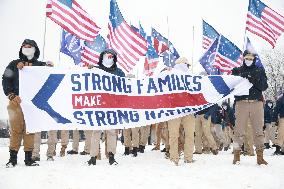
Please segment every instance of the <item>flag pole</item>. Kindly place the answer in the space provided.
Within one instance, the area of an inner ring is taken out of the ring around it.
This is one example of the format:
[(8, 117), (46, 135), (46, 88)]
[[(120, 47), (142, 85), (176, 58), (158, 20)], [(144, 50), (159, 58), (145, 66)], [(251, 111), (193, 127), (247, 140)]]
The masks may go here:
[(169, 19), (167, 14), (167, 20), (168, 34), (168, 42), (169, 54), (169, 58), (168, 62), (169, 60), (168, 65), (171, 65), (171, 61), (170, 63), (171, 60), (170, 58), (171, 56), (170, 43), (170, 42), (169, 38), (170, 40), (170, 34), (169, 23)]
[(194, 54), (194, 49), (195, 37), (195, 33), (194, 26), (193, 24), (192, 31), (192, 41), (193, 39), (192, 46), (192, 55), (191, 59), (192, 65), (192, 75), (193, 73), (193, 68)]
[(42, 62), (44, 60), (45, 56), (45, 49), (46, 35), (46, 28), (47, 22), (47, 18), (45, 15), (45, 20), (44, 33), (43, 47), (42, 52)]
[[(247, 33), (246, 35), (247, 32), (246, 27), (247, 27), (248, 15), (246, 18), (245, 32), (244, 36), (243, 49), (243, 53), (245, 51), (246, 47), (246, 40), (247, 36), (246, 38)], [(249, 9), (249, 4), (248, 6), (248, 11)], [(249, 1), (249, 3), (250, 3), (250, 2)]]
[(62, 28), (60, 32), (60, 36), (59, 45), (59, 53), (58, 58), (59, 62), (57, 63), (60, 63), (61, 59), (61, 53), (60, 52), (62, 40), (63, 28)]

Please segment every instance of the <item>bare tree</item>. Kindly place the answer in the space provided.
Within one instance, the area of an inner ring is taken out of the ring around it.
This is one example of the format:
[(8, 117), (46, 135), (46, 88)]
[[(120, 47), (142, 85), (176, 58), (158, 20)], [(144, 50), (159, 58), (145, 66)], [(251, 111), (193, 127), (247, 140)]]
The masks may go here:
[(282, 48), (276, 48), (274, 49), (268, 50), (266, 49), (261, 51), (260, 56), (265, 68), (267, 77), (268, 79), (268, 88), (264, 93), (266, 99), (269, 99), (275, 101), (277, 100), (277, 97), (283, 88), (284, 86), (284, 49)]

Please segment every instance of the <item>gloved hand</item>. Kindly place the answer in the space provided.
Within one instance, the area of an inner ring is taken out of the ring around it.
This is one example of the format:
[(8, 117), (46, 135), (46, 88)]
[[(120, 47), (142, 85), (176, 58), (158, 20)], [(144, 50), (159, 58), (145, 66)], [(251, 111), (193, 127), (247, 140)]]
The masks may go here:
[(21, 70), (24, 66), (24, 63), (23, 62), (19, 62), (17, 65), (17, 68)]

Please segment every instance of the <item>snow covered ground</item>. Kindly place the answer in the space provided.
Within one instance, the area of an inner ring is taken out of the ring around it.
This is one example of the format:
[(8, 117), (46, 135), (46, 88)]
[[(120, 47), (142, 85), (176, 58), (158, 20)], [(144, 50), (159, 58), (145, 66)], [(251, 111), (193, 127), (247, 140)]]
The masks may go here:
[[(258, 166), (256, 163), (256, 157), (241, 157), (241, 165), (232, 165), (232, 156), (231, 151), (223, 152), (216, 156), (210, 155), (194, 155), (196, 162), (192, 164), (182, 164), (178, 167), (171, 164), (169, 160), (165, 159), (162, 153), (155, 151), (151, 151), (152, 146), (147, 146), (144, 154), (139, 154), (136, 158), (129, 156), (123, 156), (124, 148), (119, 142), (117, 153), (115, 157), (119, 164), (115, 166), (110, 166), (107, 159), (104, 156), (102, 160), (98, 161), (96, 166), (88, 166), (86, 163), (90, 156), (72, 155), (68, 155), (62, 158), (57, 156), (54, 162), (46, 161), (45, 153), (47, 148), (47, 144), (43, 144), (41, 148), (41, 159), (39, 167), (26, 167), (24, 164), (24, 153), (22, 147), (19, 153), (18, 166), (14, 168), (4, 168), (9, 158), (8, 147), (4, 145), (7, 141), (2, 141), (0, 147), (0, 189), (17, 189), (21, 188), (36, 189), (75, 189), (98, 188), (121, 188), (125, 189), (132, 188), (138, 189), (143, 188), (184, 189), (190, 188), (223, 189), (243, 189), (247, 188), (252, 189), (284, 189), (284, 156), (272, 156), (273, 150), (265, 150), (265, 159), (269, 162), (269, 166)], [(80, 143), (81, 152), (85, 143)], [(72, 148), (70, 143), (67, 150)], [(58, 147), (57, 155), (60, 149)]]

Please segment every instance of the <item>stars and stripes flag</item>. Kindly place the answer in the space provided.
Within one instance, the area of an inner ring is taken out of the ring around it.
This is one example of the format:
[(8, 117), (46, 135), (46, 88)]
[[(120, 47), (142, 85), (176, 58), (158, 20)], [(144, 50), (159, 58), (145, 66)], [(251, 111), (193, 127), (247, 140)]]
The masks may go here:
[(107, 47), (107, 45), (105, 39), (100, 35), (98, 35), (93, 42), (89, 42), (85, 41), (82, 54), (81, 57), (81, 63), (85, 66), (92, 64), (93, 65), (97, 64), (99, 61), (99, 57), (101, 52), (105, 50)]
[[(163, 61), (165, 65), (169, 67), (173, 67), (175, 64), (175, 62), (180, 56), (178, 52), (173, 45), (168, 39), (164, 37), (158, 32), (153, 28), (152, 29), (152, 38), (154, 38), (154, 47), (157, 51), (159, 56), (163, 58)], [(155, 44), (155, 40), (157, 40), (161, 47), (162, 45), (166, 46), (168, 48), (165, 51), (161, 52), (160, 51), (156, 49)]]
[(145, 39), (138, 33), (131, 28), (124, 19), (115, 0), (110, 0), (110, 11), (108, 29), (109, 27), (109, 33), (108, 37), (109, 41), (109, 47), (115, 50), (118, 54), (118, 64), (125, 72), (129, 73), (135, 66), (139, 60), (140, 57), (145, 55), (147, 48), (147, 43)]
[(91, 41), (95, 39), (95, 38), (98, 34), (101, 28), (97, 26), (97, 25), (91, 18), (85, 10), (83, 10), (81, 6), (74, 0), (48, 0), (48, 2), (46, 8), (46, 16), (63, 28), (65, 30), (69, 32), (86, 41)]
[(144, 69), (143, 73), (147, 76), (153, 76), (154, 72), (158, 65), (159, 61), (159, 55), (157, 53), (155, 48), (153, 47), (151, 39), (151, 36), (148, 36), (147, 39), (148, 48), (145, 59), (144, 65)]
[(238, 67), (242, 65), (243, 58), (242, 53), (242, 51), (232, 42), (226, 38), (222, 35), (220, 35), (218, 39), (218, 45), (217, 50), (214, 61), (213, 66), (218, 69), (225, 74), (231, 74), (231, 70), (235, 67)]
[(257, 35), (265, 40), (274, 48), (277, 40), (284, 31), (284, 17), (278, 13), (273, 10), (269, 7), (259, 0), (250, 0), (249, 2), (249, 6), (247, 15), (246, 30), (256, 35)]
[(205, 51), (206, 50), (210, 47), (215, 40), (215, 39), (219, 37), (219, 33), (209, 24), (203, 20), (203, 30), (202, 47)]
[(151, 33), (153, 45), (156, 50), (156, 51), (158, 54), (159, 55), (163, 53), (168, 50), (169, 50), (168, 44), (169, 46), (167, 39), (165, 38), (158, 32), (153, 28), (152, 29)]

